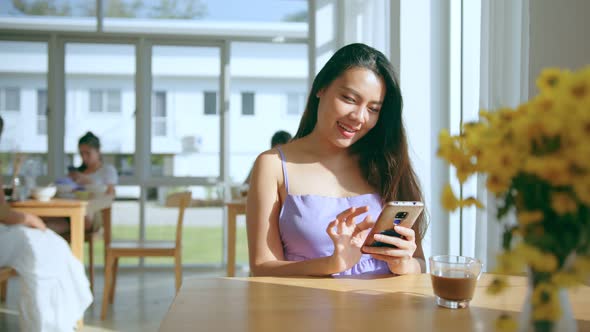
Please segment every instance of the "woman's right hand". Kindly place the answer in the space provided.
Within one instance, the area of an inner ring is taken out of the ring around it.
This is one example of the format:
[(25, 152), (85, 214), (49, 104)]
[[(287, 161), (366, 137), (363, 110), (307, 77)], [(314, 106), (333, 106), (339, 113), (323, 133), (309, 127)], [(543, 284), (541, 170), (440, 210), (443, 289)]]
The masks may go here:
[(369, 229), (375, 225), (369, 214), (361, 223), (355, 224), (355, 217), (368, 211), (368, 206), (358, 207), (353, 207), (348, 209), (339, 214), (328, 226), (326, 231), (334, 243), (334, 251), (332, 258), (339, 271), (344, 271), (353, 267), (360, 259), (362, 255), (361, 248), (366, 238)]

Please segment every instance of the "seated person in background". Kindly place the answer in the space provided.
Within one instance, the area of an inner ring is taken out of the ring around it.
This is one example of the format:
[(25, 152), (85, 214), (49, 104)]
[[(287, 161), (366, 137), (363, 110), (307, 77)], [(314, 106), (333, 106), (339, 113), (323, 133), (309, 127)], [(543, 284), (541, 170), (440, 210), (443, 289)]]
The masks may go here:
[[(74, 331), (77, 320), (81, 318), (93, 299), (85, 273), (83, 265), (73, 256), (68, 245), (60, 236), (49, 230), (40, 218), (34, 215), (11, 210), (5, 199), (3, 189), (0, 193), (0, 266), (7, 266), (16, 270), (20, 278), (21, 284), (19, 311), (20, 330), (25, 331)], [(0, 135), (3, 128), (3, 121), (0, 116)]]
[[(106, 186), (106, 194), (115, 196), (115, 186), (118, 181), (117, 171), (113, 165), (103, 163), (100, 151), (100, 139), (91, 132), (88, 132), (80, 138), (78, 144), (79, 152), (82, 158), (82, 165), (75, 170), (69, 172), (69, 176), (79, 185), (83, 187), (91, 185), (102, 185)], [(69, 221), (58, 218), (46, 219), (47, 226), (60, 234), (66, 234), (69, 230)], [(101, 223), (100, 214), (98, 213), (92, 217), (86, 216), (85, 221), (85, 231), (92, 231), (98, 229)]]
[(95, 184), (98, 185), (106, 185), (106, 193), (113, 196), (116, 192), (114, 187), (118, 181), (117, 171), (113, 165), (103, 164), (100, 149), (100, 139), (91, 132), (88, 132), (80, 138), (78, 144), (79, 152), (82, 158), (82, 165), (74, 171), (69, 173), (69, 176), (78, 184), (82, 186)]
[[(283, 145), (287, 143), (292, 139), (292, 135), (286, 131), (281, 130), (274, 133), (271, 139), (271, 149), (277, 147), (275, 146)], [(244, 180), (244, 184), (249, 185), (252, 172), (252, 167), (245, 181)]]

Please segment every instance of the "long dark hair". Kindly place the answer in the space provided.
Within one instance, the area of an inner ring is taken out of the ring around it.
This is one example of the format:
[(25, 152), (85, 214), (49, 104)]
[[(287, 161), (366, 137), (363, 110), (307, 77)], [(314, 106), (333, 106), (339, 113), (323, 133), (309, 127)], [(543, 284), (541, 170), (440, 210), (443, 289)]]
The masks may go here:
[[(392, 65), (382, 53), (375, 49), (364, 44), (357, 43), (346, 46), (338, 50), (328, 61), (315, 78), (308, 99), (295, 139), (305, 137), (313, 131), (317, 122), (319, 100), (317, 93), (328, 86), (345, 71), (352, 68), (366, 68), (382, 78), (385, 83), (386, 92), (376, 125), (368, 133), (349, 148), (351, 153), (359, 156), (359, 165), (363, 175), (371, 186), (377, 190), (384, 202), (396, 200), (419, 201), (423, 200), (420, 186), (409, 157), (407, 140), (402, 120), (402, 113), (403, 101), (397, 78)], [(418, 235), (422, 240), (427, 225), (424, 212), (417, 223)]]
[[(80, 138), (78, 143), (78, 147), (81, 145), (86, 145), (97, 150), (100, 154), (100, 139), (91, 132), (89, 130), (87, 133)], [(78, 166), (78, 171), (83, 172), (87, 169), (88, 166), (83, 162), (81, 166), (79, 168)]]

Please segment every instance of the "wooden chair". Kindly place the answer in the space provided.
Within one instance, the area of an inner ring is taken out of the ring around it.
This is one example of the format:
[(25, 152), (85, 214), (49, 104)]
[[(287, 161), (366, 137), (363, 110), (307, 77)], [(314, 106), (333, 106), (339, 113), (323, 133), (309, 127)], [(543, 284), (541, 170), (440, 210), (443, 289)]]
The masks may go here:
[[(181, 285), (182, 277), (181, 248), (182, 240), (182, 230), (185, 208), (190, 205), (191, 199), (191, 192), (183, 192), (169, 195), (166, 200), (166, 206), (178, 206), (179, 210), (176, 228), (176, 240), (167, 242), (161, 241), (109, 241), (110, 245), (106, 247), (106, 239), (105, 244), (106, 257), (105, 262), (105, 281), (101, 314), (101, 320), (105, 319), (108, 304), (112, 304), (114, 300), (114, 294), (116, 286), (116, 277), (118, 266), (118, 260), (122, 257), (174, 257), (175, 261), (175, 287), (177, 293)], [(105, 235), (108, 229), (105, 226)]]
[(5, 302), (6, 300), (8, 279), (13, 276), (16, 276), (16, 271), (13, 269), (9, 267), (0, 267), (0, 303)]
[[(92, 293), (94, 294), (94, 275), (95, 277), (94, 268), (94, 244), (95, 238), (99, 237), (100, 226), (99, 228), (95, 230), (85, 231), (84, 239), (88, 244), (88, 253), (89, 263), (88, 261), (89, 274), (90, 288)], [(101, 210), (102, 222), (104, 245), (105, 250), (104, 255), (105, 259), (104, 260), (106, 263), (106, 249), (110, 243), (111, 235), (111, 220), (112, 210), (110, 206), (108, 208)], [(70, 243), (69, 233), (66, 233), (63, 237)]]

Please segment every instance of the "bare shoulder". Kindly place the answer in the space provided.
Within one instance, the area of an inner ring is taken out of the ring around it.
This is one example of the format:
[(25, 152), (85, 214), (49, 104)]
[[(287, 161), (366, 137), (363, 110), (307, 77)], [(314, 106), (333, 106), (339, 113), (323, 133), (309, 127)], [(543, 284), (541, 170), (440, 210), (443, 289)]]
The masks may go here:
[(267, 177), (270, 176), (278, 178), (277, 174), (278, 175), (282, 173), (281, 163), (281, 158), (279, 153), (277, 149), (270, 149), (260, 154), (256, 159), (253, 172), (259, 174), (263, 174)]
[[(292, 163), (306, 157), (307, 155), (306, 151), (307, 147), (304, 139), (297, 139), (285, 144), (280, 146), (280, 147), (284, 154), (288, 162)], [(278, 149), (272, 149), (276, 151), (278, 155)]]

